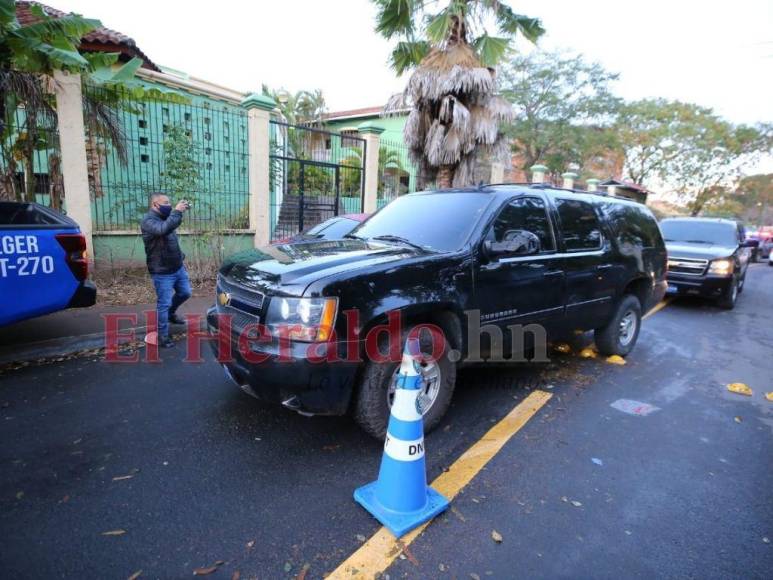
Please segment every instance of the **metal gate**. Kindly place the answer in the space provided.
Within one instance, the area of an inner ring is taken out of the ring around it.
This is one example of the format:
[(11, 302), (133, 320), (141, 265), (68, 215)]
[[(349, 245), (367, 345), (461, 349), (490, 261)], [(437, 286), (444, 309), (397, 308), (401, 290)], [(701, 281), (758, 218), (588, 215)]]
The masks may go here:
[(270, 128), (270, 167), (271, 241), (277, 241), (294, 235), (334, 216), (349, 213), (361, 213), (363, 208), (365, 140), (353, 133), (335, 133), (316, 128), (271, 121)]

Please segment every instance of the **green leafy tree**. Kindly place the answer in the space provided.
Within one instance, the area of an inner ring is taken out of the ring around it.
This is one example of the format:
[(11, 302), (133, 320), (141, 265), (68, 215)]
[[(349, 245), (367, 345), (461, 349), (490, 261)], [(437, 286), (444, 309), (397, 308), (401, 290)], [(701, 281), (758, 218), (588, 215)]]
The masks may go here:
[(515, 118), (504, 126), (504, 131), (512, 140), (512, 148), (520, 160), (524, 171), (536, 163), (545, 164), (553, 175), (561, 175), (571, 164), (581, 169), (597, 156), (604, 155), (617, 148), (615, 133), (611, 128), (620, 105), (620, 100), (612, 94), (610, 85), (619, 76), (605, 70), (600, 64), (587, 62), (580, 56), (557, 52), (534, 52), (528, 55), (516, 55), (499, 69), (499, 85), (502, 96), (512, 104), (517, 112)]
[(742, 207), (742, 216), (746, 221), (760, 225), (773, 225), (773, 174), (756, 174), (743, 177), (738, 183), (735, 189), (735, 196)]
[(372, 0), (377, 7), (376, 31), (389, 40), (397, 41), (391, 57), (391, 65), (398, 75), (412, 71), (404, 92), (388, 104), (387, 111), (410, 106), (411, 110), (404, 129), (404, 139), (421, 174), (430, 180), (436, 178), (439, 187), (462, 186), (472, 182), (479, 155), (487, 155), (493, 158), (507, 158), (509, 153), (508, 141), (499, 130), (499, 123), (510, 120), (513, 113), (508, 102), (496, 95), (495, 66), (509, 53), (517, 33), (534, 43), (544, 32), (540, 20), (515, 13), (508, 5), (498, 0), (452, 0), (436, 3), (413, 0)]

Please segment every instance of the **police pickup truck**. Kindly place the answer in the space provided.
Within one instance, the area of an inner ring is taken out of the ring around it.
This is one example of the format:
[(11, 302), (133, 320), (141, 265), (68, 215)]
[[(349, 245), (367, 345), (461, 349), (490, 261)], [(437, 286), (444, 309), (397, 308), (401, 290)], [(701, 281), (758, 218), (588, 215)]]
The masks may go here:
[(71, 219), (55, 211), (35, 203), (0, 202), (0, 298), (0, 326), (68, 308), (92, 306), (96, 300), (96, 287), (88, 278), (88, 263), (86, 253), (86, 241), (77, 224)]
[[(220, 339), (231, 337), (231, 352), (219, 357), (229, 377), (248, 393), (305, 414), (343, 414), (349, 412), (370, 435), (384, 437), (399, 369), (402, 333), (397, 332), (396, 356), (385, 361), (380, 343), (392, 321), (403, 320), (405, 329), (422, 324), (446, 336), (439, 343), (425, 333), (420, 336), (422, 351), (431, 356), (421, 365), (425, 385), (419, 399), (427, 430), (436, 425), (449, 407), (455, 384), (457, 364), (494, 359), (497, 349), (484, 341), (500, 333), (507, 342), (520, 327), (543, 330), (547, 336), (594, 329), (597, 349), (603, 354), (626, 356), (636, 344), (643, 314), (662, 298), (666, 290), (666, 249), (656, 221), (646, 206), (619, 198), (536, 186), (501, 185), (476, 188), (415, 193), (397, 198), (340, 240), (313, 240), (261, 248), (232, 256), (218, 272), (216, 304), (207, 314), (209, 330)], [(519, 360), (522, 349), (505, 344), (506, 359)], [(216, 351), (224, 350), (224, 340), (210, 341)], [(248, 329), (259, 330), (259, 340), (250, 341)]]

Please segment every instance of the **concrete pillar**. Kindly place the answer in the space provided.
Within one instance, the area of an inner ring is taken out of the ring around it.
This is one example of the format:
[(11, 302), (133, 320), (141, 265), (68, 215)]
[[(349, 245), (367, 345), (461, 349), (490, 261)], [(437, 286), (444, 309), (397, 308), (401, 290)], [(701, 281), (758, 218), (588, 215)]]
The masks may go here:
[(363, 212), (368, 213), (374, 213), (377, 209), (377, 200), (379, 180), (379, 158), (380, 134), (384, 131), (383, 127), (368, 121), (363, 123), (358, 126), (358, 132), (365, 139), (366, 145), (364, 168), (364, 189)]
[(240, 104), (247, 110), (248, 117), (249, 183), (249, 228), (254, 231), (254, 247), (266, 246), (270, 241), (270, 160), (269, 156), (270, 112), (276, 107), (276, 103), (270, 97), (255, 93), (251, 93)]
[(611, 196), (616, 196), (616, 186), (614, 185), (608, 185), (607, 187), (608, 195)]
[(570, 171), (571, 172), (566, 172), (562, 174), (563, 182), (562, 188), (566, 189), (573, 189), (574, 185), (574, 181), (578, 178), (578, 174)]
[(65, 200), (65, 208), (67, 215), (77, 222), (86, 239), (89, 262), (94, 260), (93, 243), (93, 232), (90, 193), (89, 189), (81, 83), (81, 75), (58, 71), (54, 71), (54, 85), (61, 156), (61, 163)]
[(544, 183), (546, 173), (548, 168), (545, 165), (538, 164), (531, 167), (530, 169), (532, 173), (532, 183), (538, 184), (540, 183)]
[(598, 190), (598, 185), (600, 181), (599, 179), (594, 178), (590, 178), (586, 180), (587, 187), (587, 191), (592, 192), (594, 192)]
[(504, 175), (505, 167), (503, 163), (499, 162), (493, 162), (491, 165), (490, 183), (495, 184), (504, 183)]

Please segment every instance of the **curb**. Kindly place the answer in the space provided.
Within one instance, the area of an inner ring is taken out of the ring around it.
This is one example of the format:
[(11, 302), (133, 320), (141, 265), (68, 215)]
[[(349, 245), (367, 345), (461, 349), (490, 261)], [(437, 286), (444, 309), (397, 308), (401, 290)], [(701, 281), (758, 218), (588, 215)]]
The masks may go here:
[[(70, 355), (85, 350), (105, 347), (105, 333), (99, 332), (91, 334), (62, 337), (0, 349), (0, 364), (6, 364), (20, 362), (27, 362), (32, 360)], [(140, 327), (121, 329), (120, 333), (124, 334), (132, 331), (141, 339), (147, 327)]]

